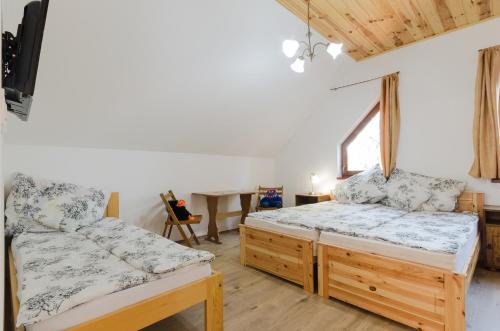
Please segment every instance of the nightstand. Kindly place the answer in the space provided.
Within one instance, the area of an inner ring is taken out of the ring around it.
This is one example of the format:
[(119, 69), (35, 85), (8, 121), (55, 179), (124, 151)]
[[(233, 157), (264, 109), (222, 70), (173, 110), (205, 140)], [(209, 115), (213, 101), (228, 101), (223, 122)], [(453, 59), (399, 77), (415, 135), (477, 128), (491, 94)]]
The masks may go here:
[(493, 206), (485, 206), (485, 222), (486, 220), (485, 229), (485, 243), (486, 251), (484, 255), (486, 259), (485, 263), (487, 268), (500, 270), (500, 206)]
[(308, 204), (312, 204), (330, 200), (330, 195), (328, 194), (296, 194), (295, 197), (295, 205), (298, 206)]

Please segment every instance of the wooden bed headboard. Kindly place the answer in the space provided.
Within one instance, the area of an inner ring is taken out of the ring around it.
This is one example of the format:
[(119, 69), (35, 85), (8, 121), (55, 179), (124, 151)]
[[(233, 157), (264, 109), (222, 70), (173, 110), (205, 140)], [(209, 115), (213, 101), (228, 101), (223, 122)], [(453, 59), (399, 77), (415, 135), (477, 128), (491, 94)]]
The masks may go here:
[(459, 197), (457, 203), (457, 211), (468, 211), (477, 213), (480, 220), (484, 220), (485, 216), (484, 207), (484, 193), (477, 192), (465, 191)]
[(104, 217), (112, 217), (119, 218), (119, 193), (117, 192), (112, 192), (106, 209), (104, 215)]

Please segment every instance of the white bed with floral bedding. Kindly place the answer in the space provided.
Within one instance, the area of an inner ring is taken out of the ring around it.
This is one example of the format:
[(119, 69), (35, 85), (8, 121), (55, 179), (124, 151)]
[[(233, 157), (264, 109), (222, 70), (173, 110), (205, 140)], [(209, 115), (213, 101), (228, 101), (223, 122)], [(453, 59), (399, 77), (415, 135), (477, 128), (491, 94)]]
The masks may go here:
[(273, 224), (276, 229), (286, 226), (307, 231), (316, 231), (320, 234), (317, 242), (356, 249), (457, 271), (462, 269), (472, 253), (478, 232), (478, 216), (472, 213), (453, 213), (458, 197), (465, 187), (462, 182), (449, 179), (433, 178), (396, 169), (387, 182), (377, 167), (366, 172), (357, 175), (337, 186), (335, 194), (339, 201), (331, 201), (314, 204), (249, 214), (249, 218), (259, 220), (261, 224)]
[[(143, 230), (116, 219), (106, 219), (90, 226), (82, 228), (75, 233), (55, 232), (24, 232), (14, 237), (11, 245), (18, 276), (20, 309), (17, 320), (18, 324), (28, 325), (27, 329), (35, 331), (64, 329), (174, 288), (211, 275), (210, 263), (214, 257), (211, 253), (187, 248), (151, 233), (143, 234)], [(109, 240), (113, 245), (106, 247), (100, 243)], [(116, 231), (113, 236), (109, 231), (112, 227)]]
[(376, 204), (352, 204), (329, 201), (316, 204), (255, 213), (249, 216), (280, 225), (298, 227), (310, 230), (316, 229), (320, 234), (319, 242), (341, 246), (352, 249), (358, 249), (405, 259), (416, 262), (459, 271), (471, 253), (477, 234), (477, 215), (469, 213), (441, 212), (412, 212)]
[(205, 277), (211, 274), (210, 263), (214, 258), (214, 254), (185, 247), (150, 232), (114, 218), (102, 219), (109, 195), (96, 189), (87, 189), (71, 184), (35, 180), (19, 173), (15, 178), (12, 190), (8, 198), (6, 212), (6, 233), (12, 237), (11, 247), (17, 276), (19, 311), (16, 321), (17, 326), (25, 325), (29, 331), (61, 330), (79, 324), (120, 308)]

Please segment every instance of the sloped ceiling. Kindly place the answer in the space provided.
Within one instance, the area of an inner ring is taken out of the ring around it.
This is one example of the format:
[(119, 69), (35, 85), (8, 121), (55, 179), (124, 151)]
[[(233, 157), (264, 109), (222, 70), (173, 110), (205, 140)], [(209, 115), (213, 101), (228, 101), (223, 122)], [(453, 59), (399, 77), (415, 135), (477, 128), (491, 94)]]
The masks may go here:
[[(301, 38), (305, 32), (305, 24), (273, 0), (184, 0), (180, 1), (160, 0), (137, 1), (125, 0), (50, 0), (50, 4), (33, 106), (29, 122), (25, 123), (9, 114), (6, 143), (107, 148), (252, 156), (272, 156), (278, 151), (314, 108), (321, 94), (327, 93), (332, 81), (324, 69), (333, 61), (326, 55), (320, 55), (313, 64), (307, 65), (305, 74), (300, 75), (289, 70), (290, 60), (281, 53), (281, 41), (288, 38)], [(23, 1), (8, 0), (4, 6), (5, 28), (13, 32), (22, 14)]]
[(311, 25), (326, 38), (333, 42), (343, 42), (349, 55), (357, 60), (380, 54), (384, 52), (453, 30), (475, 24), (487, 19), (500, 16), (500, 0), (277, 0), (302, 20), (307, 21), (307, 3), (310, 2), (310, 15)]

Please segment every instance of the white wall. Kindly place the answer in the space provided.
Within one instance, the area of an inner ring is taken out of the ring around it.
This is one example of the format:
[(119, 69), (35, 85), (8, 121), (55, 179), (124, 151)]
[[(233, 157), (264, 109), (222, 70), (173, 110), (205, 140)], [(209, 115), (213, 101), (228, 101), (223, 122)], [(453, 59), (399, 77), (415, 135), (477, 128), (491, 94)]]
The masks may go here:
[[(158, 193), (172, 189), (178, 198), (186, 199), (190, 212), (204, 214), (204, 222), (196, 227), (195, 231), (202, 236), (206, 234), (208, 216), (204, 198), (198, 197), (191, 198), (191, 192), (238, 189), (254, 189), (259, 185), (274, 185), (274, 160), (265, 158), (237, 157), (193, 154), (77, 148), (17, 145), (6, 144), (4, 148), (4, 177), (6, 181), (6, 191), (8, 191), (13, 172), (18, 171), (45, 178), (68, 181), (84, 185), (100, 187), (108, 190), (120, 192), (120, 202), (121, 218), (156, 232), (161, 232), (166, 213)], [(239, 207), (239, 197), (234, 197), (220, 203), (219, 209), (228, 208), (236, 211)], [(233, 218), (218, 223), (221, 230), (237, 227), (238, 219)]]
[[(277, 156), (276, 164), (278, 184), (284, 184), (289, 192), (309, 191), (308, 174), (315, 171), (324, 179), (321, 185), (322, 191), (327, 191), (334, 186), (337, 173), (337, 145), (378, 99), (380, 81), (330, 92), (328, 87), (354, 82), (400, 70), (400, 87), (401, 129), (398, 162), (398, 167), (433, 176), (445, 176), (466, 180), (470, 188), (485, 192), (487, 203), (500, 203), (500, 185), (474, 179), (467, 174), (473, 160), (472, 129), (475, 79), (478, 49), (500, 44), (500, 19), (493, 20), (388, 53), (384, 55), (356, 63), (342, 59), (336, 62), (332, 69), (332, 85), (324, 88), (324, 105), (316, 110)], [(292, 204), (292, 196), (288, 195), (286, 203)], [(334, 74), (335, 70), (345, 74), (341, 76)]]
[[(292, 61), (280, 52), (283, 39), (304, 38), (305, 24), (275, 0), (184, 0), (180, 1), (152, 0), (145, 1), (129, 0), (50, 0), (33, 104), (29, 122), (11, 121), (5, 139), (6, 143), (18, 144), (159, 151), (224, 155), (273, 157), (307, 115), (312, 103), (321, 101), (316, 96), (325, 84), (322, 65), (307, 66), (306, 73), (297, 76), (289, 67)], [(5, 28), (14, 32), (21, 19), (24, 4), (30, 0), (5, 0)], [(314, 60), (317, 64), (333, 62), (325, 51)]]

